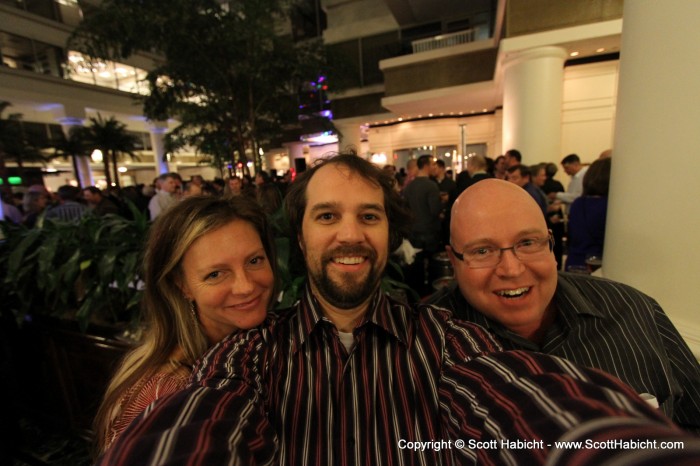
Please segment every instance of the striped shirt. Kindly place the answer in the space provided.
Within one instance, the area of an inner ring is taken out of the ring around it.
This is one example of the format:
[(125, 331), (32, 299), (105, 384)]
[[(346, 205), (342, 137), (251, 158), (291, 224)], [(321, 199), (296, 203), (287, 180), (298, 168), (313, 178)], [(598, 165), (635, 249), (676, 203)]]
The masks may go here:
[(47, 210), (44, 216), (45, 220), (57, 220), (65, 222), (76, 222), (88, 213), (88, 208), (84, 205), (74, 201), (66, 201), (61, 204)]
[[(640, 399), (625, 385), (603, 373), (580, 368), (565, 360), (521, 351), (503, 352), (484, 330), (470, 323), (451, 320), (448, 312), (427, 307), (413, 310), (377, 292), (363, 321), (353, 332), (354, 344), (348, 352), (338, 338), (336, 327), (326, 319), (309, 290), (295, 308), (271, 317), (264, 328), (229, 336), (207, 353), (193, 374), (192, 386), (151, 406), (137, 423), (131, 425), (102, 460), (103, 465), (153, 464), (186, 465), (245, 464), (326, 465), (376, 465), (543, 464), (555, 440), (576, 427), (603, 419), (634, 420), (644, 427), (674, 438), (683, 433)], [(617, 434), (614, 429), (604, 432), (609, 436)], [(525, 448), (515, 442), (530, 442)]]
[(631, 287), (617, 282), (579, 274), (559, 273), (557, 288), (554, 297), (558, 313), (556, 321), (547, 332), (541, 345), (528, 341), (477, 311), (463, 297), (458, 288), (443, 290), (428, 300), (431, 304), (452, 310), (457, 318), (476, 323), (490, 331), (506, 349), (518, 349), (537, 351), (567, 359), (583, 366), (598, 368), (618, 377), (639, 392), (653, 395), (664, 412), (681, 426), (696, 433), (700, 432), (700, 366), (685, 342), (656, 301)]

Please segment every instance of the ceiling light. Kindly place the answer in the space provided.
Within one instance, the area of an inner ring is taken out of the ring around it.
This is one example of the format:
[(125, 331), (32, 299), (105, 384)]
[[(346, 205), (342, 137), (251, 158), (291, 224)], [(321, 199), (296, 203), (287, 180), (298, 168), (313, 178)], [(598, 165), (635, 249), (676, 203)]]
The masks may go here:
[(579, 55), (579, 52), (577, 51), (573, 51), (575, 52), (571, 52), (570, 55), (571, 57), (575, 57)]
[(605, 50), (605, 48), (601, 48), (603, 47), (596, 49), (596, 52), (599, 53), (604, 52)]

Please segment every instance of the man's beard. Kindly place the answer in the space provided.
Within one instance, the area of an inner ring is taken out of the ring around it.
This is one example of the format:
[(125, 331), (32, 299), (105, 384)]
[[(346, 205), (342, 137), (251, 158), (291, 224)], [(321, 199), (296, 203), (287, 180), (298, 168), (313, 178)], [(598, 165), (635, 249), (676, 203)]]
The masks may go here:
[[(343, 246), (322, 254), (320, 271), (308, 269), (310, 279), (324, 299), (331, 305), (340, 309), (351, 309), (360, 305), (366, 301), (376, 289), (379, 284), (383, 270), (377, 268), (377, 254), (373, 249), (357, 246)], [(371, 266), (369, 272), (365, 278), (358, 282), (348, 280), (340, 284), (330, 278), (327, 268), (333, 258), (339, 256), (364, 256)]]

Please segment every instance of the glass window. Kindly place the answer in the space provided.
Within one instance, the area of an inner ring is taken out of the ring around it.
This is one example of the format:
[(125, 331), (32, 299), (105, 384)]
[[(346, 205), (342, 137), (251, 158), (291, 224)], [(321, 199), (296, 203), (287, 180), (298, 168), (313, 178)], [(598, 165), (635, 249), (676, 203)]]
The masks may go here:
[(341, 87), (359, 87), (362, 85), (360, 57), (360, 45), (358, 39), (334, 44), (328, 46), (329, 51), (328, 56), (332, 66), (337, 72), (337, 76), (333, 76), (336, 81), (344, 80), (338, 85)]
[(49, 137), (47, 125), (43, 123), (39, 123), (27, 122), (23, 121), (22, 126), (27, 139), (32, 145), (40, 147), (47, 147), (49, 144)]
[(72, 80), (105, 87), (113, 88), (127, 92), (144, 94), (148, 94), (148, 86), (145, 80), (147, 72), (137, 68), (117, 62), (97, 60), (92, 60), (78, 52), (69, 50), (67, 64), (67, 77)]
[(34, 71), (34, 53), (32, 43), (30, 39), (4, 32), (0, 32), (0, 53), (2, 56), (2, 61), (5, 66), (12, 68)]
[(379, 68), (379, 62), (384, 59), (396, 57), (401, 54), (401, 46), (398, 31), (367, 37), (361, 39), (362, 49), (362, 77), (363, 85), (382, 83), (384, 79), (382, 71)]
[(62, 66), (63, 62), (63, 50), (59, 47), (36, 41), (33, 41), (35, 49), (35, 56), (34, 71), (40, 73), (58, 77), (63, 77), (63, 72)]
[(57, 6), (54, 0), (23, 0), (22, 2), (26, 10), (31, 13), (53, 20), (60, 21), (60, 17), (59, 15)]

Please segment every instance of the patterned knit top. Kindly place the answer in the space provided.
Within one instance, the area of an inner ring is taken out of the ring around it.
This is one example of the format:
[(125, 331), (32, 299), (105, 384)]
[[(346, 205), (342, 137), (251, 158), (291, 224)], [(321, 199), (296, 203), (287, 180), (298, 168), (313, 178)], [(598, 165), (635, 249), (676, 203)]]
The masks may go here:
[(154, 401), (184, 388), (187, 384), (192, 369), (175, 360), (171, 360), (159, 368), (156, 372), (144, 377), (126, 391), (115, 410), (114, 416), (111, 422), (104, 449), (105, 451), (115, 441), (127, 426), (137, 417)]

